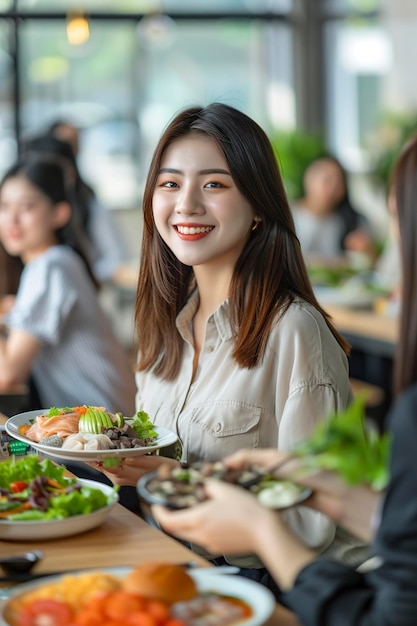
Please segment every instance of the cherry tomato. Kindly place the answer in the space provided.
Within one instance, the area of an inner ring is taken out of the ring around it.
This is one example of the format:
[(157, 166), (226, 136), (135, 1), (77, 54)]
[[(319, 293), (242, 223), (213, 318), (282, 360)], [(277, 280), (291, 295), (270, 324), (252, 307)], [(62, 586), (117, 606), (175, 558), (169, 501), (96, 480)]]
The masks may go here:
[(73, 613), (71, 607), (66, 603), (50, 599), (37, 599), (25, 606), (19, 613), (17, 622), (18, 626), (70, 626), (73, 620)]
[(10, 484), (11, 491), (14, 493), (17, 493), (23, 491), (28, 487), (28, 483), (24, 481), (15, 481)]

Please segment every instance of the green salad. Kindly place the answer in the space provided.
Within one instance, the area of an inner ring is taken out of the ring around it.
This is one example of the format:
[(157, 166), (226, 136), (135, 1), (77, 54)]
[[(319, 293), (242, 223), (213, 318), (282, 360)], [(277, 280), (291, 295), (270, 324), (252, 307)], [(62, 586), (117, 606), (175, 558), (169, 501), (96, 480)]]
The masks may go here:
[(338, 287), (344, 284), (344, 282), (355, 275), (357, 271), (351, 267), (347, 266), (308, 265), (307, 269), (310, 280), (313, 285), (319, 285), (333, 287)]
[(114, 487), (113, 494), (107, 495), (100, 489), (81, 484), (75, 479), (65, 477), (65, 467), (56, 465), (48, 459), (40, 460), (37, 455), (29, 455), (18, 459), (13, 458), (0, 464), (0, 520), (16, 521), (31, 520), (44, 520), (61, 519), (77, 515), (86, 515), (104, 507), (111, 503), (118, 488)]

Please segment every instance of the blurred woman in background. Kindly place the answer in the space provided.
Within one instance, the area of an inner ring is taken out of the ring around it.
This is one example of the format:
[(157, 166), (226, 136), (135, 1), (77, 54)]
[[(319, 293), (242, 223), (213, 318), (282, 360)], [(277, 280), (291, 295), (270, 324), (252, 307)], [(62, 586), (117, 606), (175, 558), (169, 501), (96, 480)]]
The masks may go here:
[(325, 156), (314, 160), (307, 168), (304, 174), (304, 197), (294, 202), (292, 209), (297, 233), (303, 253), (307, 261), (312, 260), (330, 261), (339, 259), (347, 253), (354, 253), (364, 255), (370, 265), (374, 257), (374, 248), (369, 225), (365, 217), (359, 214), (353, 207), (349, 198), (346, 173), (338, 160), (330, 156)]
[(13, 166), (5, 175), (0, 186), (0, 242), (5, 263), (1, 265), (1, 287), (8, 289), (7, 267), (17, 258), (21, 268), (15, 300), (6, 318), (8, 335), (0, 340), (0, 389), (27, 381), (31, 374), (37, 389), (42, 407), (56, 406), (101, 405), (112, 411), (121, 411), (129, 416), (133, 413), (135, 390), (133, 372), (127, 355), (114, 336), (109, 322), (99, 306), (96, 281), (72, 222), (72, 211), (66, 192), (64, 169), (59, 165), (47, 160), (26, 158)]
[(109, 282), (117, 272), (128, 260), (127, 247), (119, 228), (109, 209), (101, 203), (93, 189), (81, 177), (73, 150), (69, 142), (47, 133), (27, 140), (22, 145), (22, 154), (31, 158), (47, 158), (57, 161), (65, 170), (67, 191), (72, 202), (74, 213), (73, 220), (77, 221), (80, 234), (85, 240), (85, 250), (97, 282)]

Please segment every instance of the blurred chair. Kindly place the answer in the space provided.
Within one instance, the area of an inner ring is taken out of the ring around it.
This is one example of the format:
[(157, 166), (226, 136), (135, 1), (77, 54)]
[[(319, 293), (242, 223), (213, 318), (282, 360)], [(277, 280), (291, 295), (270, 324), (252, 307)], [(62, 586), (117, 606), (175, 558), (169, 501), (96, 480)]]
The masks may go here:
[(5, 391), (0, 392), (0, 414), (2, 413), (8, 417), (30, 410), (31, 406), (31, 394), (29, 385), (24, 384), (20, 384), (12, 387)]

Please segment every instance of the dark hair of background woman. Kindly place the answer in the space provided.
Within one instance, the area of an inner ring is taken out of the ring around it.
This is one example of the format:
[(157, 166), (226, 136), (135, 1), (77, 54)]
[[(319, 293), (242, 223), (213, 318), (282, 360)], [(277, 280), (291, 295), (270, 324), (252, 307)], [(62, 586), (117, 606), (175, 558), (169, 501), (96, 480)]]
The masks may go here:
[(83, 179), (80, 174), (77, 164), (76, 158), (70, 144), (50, 134), (46, 134), (33, 137), (22, 142), (21, 147), (22, 158), (35, 160), (39, 158), (55, 161), (63, 167), (65, 172), (66, 186), (67, 193), (70, 195), (81, 228), (85, 230), (88, 226), (90, 218), (90, 202), (95, 195), (93, 190)]
[[(62, 202), (69, 202), (66, 190), (64, 169), (57, 163), (43, 159), (35, 159), (27, 158), (19, 161), (6, 172), (0, 184), (0, 190), (6, 181), (18, 177), (24, 178), (38, 189), (54, 204)], [(19, 258), (8, 255), (0, 243), (0, 283), (1, 295), (16, 293), (21, 273), (23, 269), (23, 264)], [(84, 249), (84, 245), (79, 234), (78, 229), (71, 218), (68, 224), (56, 231), (59, 243), (68, 245), (80, 256), (84, 263), (88, 273), (96, 288), (99, 287), (94, 277)]]
[(395, 194), (401, 243), (400, 247), (402, 263), (402, 296), (399, 340), (397, 346), (397, 353), (394, 362), (394, 392), (397, 394), (406, 389), (417, 381), (417, 136), (406, 144), (395, 166), (391, 182), (391, 188)]
[(225, 104), (214, 103), (204, 108), (193, 107), (180, 112), (167, 127), (156, 148), (150, 167), (145, 187), (143, 200), (144, 224), (142, 252), (136, 302), (136, 323), (139, 351), (138, 371), (146, 371), (154, 368), (154, 373), (168, 380), (174, 379), (179, 369), (183, 346), (183, 341), (176, 328), (176, 316), (185, 304), (194, 284), (192, 267), (182, 264), (164, 242), (155, 227), (152, 206), (152, 200), (163, 156), (169, 145), (177, 139), (192, 134), (201, 134), (216, 141), (227, 162), (235, 184), (261, 221), (250, 237), (236, 265), (230, 287), (231, 324), (234, 335), (233, 357), (240, 367), (253, 368), (261, 362), (272, 326), (278, 314), (282, 315), (298, 295), (321, 312), (334, 336), (343, 349), (348, 353), (348, 345), (331, 324), (328, 316), (319, 305), (313, 293), (297, 238), (290, 209), (273, 149), (266, 135), (257, 123), (243, 113)]

